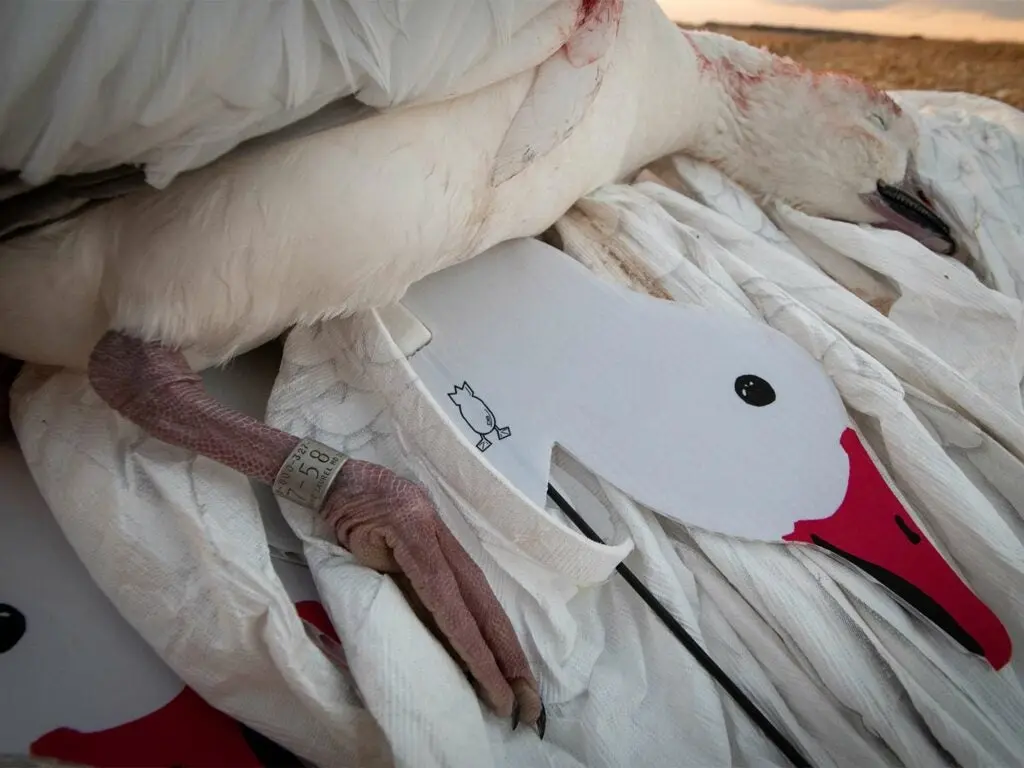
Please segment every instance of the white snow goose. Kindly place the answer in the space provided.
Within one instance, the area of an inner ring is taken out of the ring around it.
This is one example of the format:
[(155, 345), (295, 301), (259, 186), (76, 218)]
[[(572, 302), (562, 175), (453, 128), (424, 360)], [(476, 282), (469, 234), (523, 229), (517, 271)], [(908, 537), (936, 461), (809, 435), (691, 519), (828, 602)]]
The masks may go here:
[[(920, 197), (914, 184), (915, 125), (886, 94), (844, 76), (810, 73), (791, 62), (717, 34), (682, 33), (653, 0), (457, 0), (362, 3), (345, 0), (103, 2), (10, 0), (0, 7), (0, 162), (9, 182), (0, 213), (0, 353), (30, 362), (87, 368), (95, 389), (110, 406), (159, 438), (210, 456), (321, 511), (336, 527), (339, 541), (367, 566), (403, 574), (495, 712), (544, 727), (543, 706), (520, 644), (482, 574), (440, 522), (425, 492), (387, 472), (222, 408), (203, 391), (195, 369), (221, 362), (299, 325), (393, 302), (417, 279), (512, 238), (539, 234), (584, 195), (669, 153), (684, 152), (717, 165), (750, 190), (823, 217), (898, 227), (940, 253), (953, 251), (949, 228)], [(298, 491), (299, 472), (320, 480)]]

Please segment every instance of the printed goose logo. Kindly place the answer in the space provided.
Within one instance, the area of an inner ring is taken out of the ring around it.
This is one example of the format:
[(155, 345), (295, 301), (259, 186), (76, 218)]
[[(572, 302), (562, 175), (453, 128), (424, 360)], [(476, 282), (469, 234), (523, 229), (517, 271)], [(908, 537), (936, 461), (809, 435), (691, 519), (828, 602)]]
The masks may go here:
[(486, 437), (494, 433), (499, 441), (510, 437), (511, 431), (508, 426), (498, 426), (494, 413), (484, 401), (477, 397), (468, 383), (464, 381), (461, 386), (455, 386), (453, 391), (448, 394), (449, 399), (457, 408), (462, 418), (467, 424), (480, 437), (475, 447), (483, 453), (494, 444)]

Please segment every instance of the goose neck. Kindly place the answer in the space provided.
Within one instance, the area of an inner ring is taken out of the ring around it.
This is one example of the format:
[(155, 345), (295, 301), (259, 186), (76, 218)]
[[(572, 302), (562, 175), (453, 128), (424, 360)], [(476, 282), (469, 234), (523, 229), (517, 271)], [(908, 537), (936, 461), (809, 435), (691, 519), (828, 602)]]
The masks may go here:
[(631, 171), (664, 156), (682, 151), (701, 160), (717, 164), (744, 152), (748, 144), (751, 100), (757, 100), (759, 83), (775, 73), (780, 61), (767, 52), (723, 35), (682, 30), (666, 19), (666, 24), (654, 25), (654, 33), (643, 42), (646, 74), (640, 79), (644, 84), (639, 100), (638, 118), (632, 142)]

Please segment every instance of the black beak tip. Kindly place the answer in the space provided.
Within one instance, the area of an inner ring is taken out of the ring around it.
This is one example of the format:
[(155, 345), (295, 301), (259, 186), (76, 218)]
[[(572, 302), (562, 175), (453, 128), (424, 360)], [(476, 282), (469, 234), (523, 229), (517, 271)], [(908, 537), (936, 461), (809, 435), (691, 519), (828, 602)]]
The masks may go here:
[(924, 616), (970, 653), (981, 657), (985, 656), (984, 650), (979, 641), (973, 637), (933, 598), (915, 585), (879, 566), (848, 553), (817, 536), (812, 536), (813, 543), (844, 559), (883, 585)]
[(952, 256), (956, 254), (958, 247), (953, 237), (950, 225), (939, 216), (931, 202), (922, 190), (905, 188), (888, 184), (880, 180), (876, 184), (878, 195), (892, 211), (943, 241), (946, 245), (939, 253), (945, 256)]

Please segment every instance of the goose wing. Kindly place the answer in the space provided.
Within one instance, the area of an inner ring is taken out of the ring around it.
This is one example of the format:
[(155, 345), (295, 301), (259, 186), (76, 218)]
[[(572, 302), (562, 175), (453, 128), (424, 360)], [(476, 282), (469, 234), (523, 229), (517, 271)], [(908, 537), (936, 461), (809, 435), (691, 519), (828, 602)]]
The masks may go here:
[(456, 96), (535, 67), (553, 55), (580, 25), (580, 13), (596, 3), (592, 0), (189, 0), (63, 0), (0, 0), (0, 162), (0, 166), (26, 185), (40, 185), (56, 177), (98, 172), (126, 165), (143, 167), (147, 183), (163, 188), (178, 174), (207, 164), (243, 142), (293, 124), (348, 96), (359, 108), (327, 111), (334, 125), (377, 110)]

